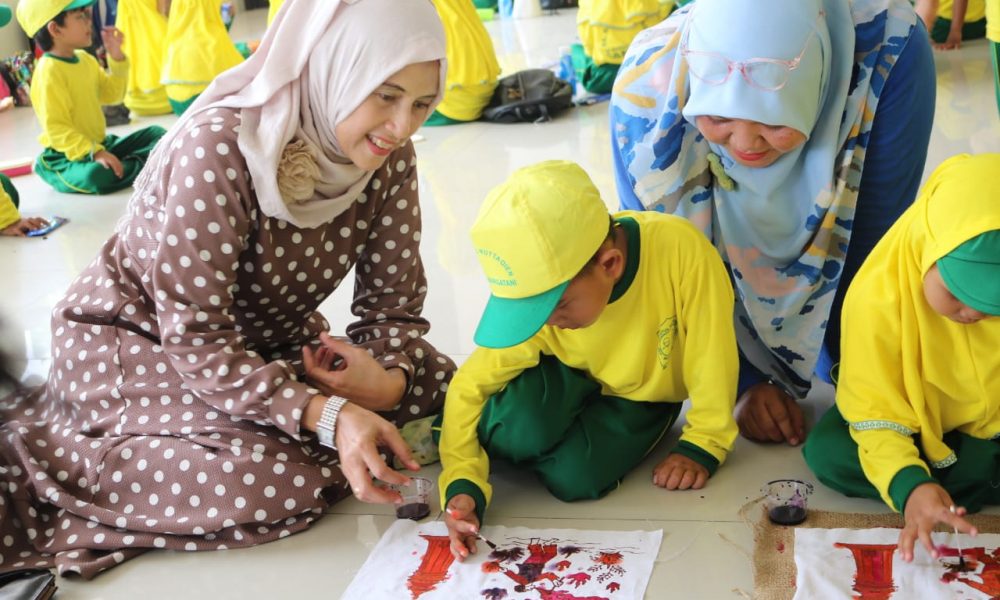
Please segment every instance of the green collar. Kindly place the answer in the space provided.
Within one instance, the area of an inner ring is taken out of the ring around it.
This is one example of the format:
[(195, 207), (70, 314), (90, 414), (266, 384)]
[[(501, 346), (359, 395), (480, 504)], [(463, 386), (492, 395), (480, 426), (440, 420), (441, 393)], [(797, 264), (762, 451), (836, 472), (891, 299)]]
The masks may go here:
[(59, 56), (46, 52), (43, 56), (50, 58), (60, 61), (68, 63), (73, 64), (80, 62), (79, 56), (75, 55), (71, 58)]
[(625, 231), (628, 237), (627, 248), (628, 255), (623, 275), (613, 288), (609, 301), (609, 303), (613, 303), (620, 298), (626, 293), (633, 281), (638, 270), (639, 264), (640, 242), (640, 228), (638, 223), (633, 219), (629, 217), (622, 217), (615, 220)]

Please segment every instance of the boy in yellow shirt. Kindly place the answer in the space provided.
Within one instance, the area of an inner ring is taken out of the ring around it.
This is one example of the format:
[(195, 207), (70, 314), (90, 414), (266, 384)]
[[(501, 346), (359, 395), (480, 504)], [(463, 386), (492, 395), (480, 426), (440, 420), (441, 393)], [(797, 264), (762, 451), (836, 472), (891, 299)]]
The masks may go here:
[(853, 280), (843, 307), (842, 358), (836, 404), (813, 429), (804, 448), (805, 460), (823, 483), (850, 496), (880, 498), (906, 517), (899, 544), (904, 561), (912, 560), (915, 540), (919, 539), (932, 556), (936, 556), (929, 533), (937, 522), (974, 534), (975, 530), (962, 516), (987, 504), (1000, 504), (1000, 441), (1000, 285), (1000, 186), (996, 185), (1000, 153), (975, 156), (959, 155), (946, 161), (932, 174), (919, 197), (879, 242)]
[(39, 141), (46, 148), (36, 161), (35, 172), (58, 191), (70, 193), (105, 194), (129, 187), (144, 165), (149, 153), (166, 130), (156, 125), (135, 132), (123, 138), (106, 134), (106, 121), (100, 105), (121, 103), (125, 91), (128, 63), (121, 50), (122, 36), (115, 28), (108, 28), (101, 32), (108, 55), (110, 74), (104, 71), (94, 57), (83, 50), (90, 46), (93, 26), (90, 6), (95, 0), (22, 0), (17, 7), (17, 19), (27, 34), (32, 37), (45, 53), (36, 65), (31, 86), (31, 101), (42, 127)]
[(610, 93), (619, 68), (632, 41), (639, 32), (659, 23), (669, 15), (676, 5), (684, 5), (673, 0), (580, 0), (577, 15), (577, 29), (583, 48), (581, 82), (586, 91), (596, 94)]
[(474, 337), (478, 347), (459, 370), (449, 386), (441, 426), (440, 451), (443, 468), (439, 483), (453, 553), (460, 561), (476, 550), (474, 539), (492, 492), (488, 480), (489, 458), (502, 458), (534, 471), (552, 494), (564, 501), (601, 497), (617, 487), (621, 479), (653, 449), (677, 417), (685, 397), (693, 399), (680, 441), (652, 473), (653, 484), (670, 489), (700, 489), (730, 452), (738, 430), (733, 415), (738, 363), (732, 312), (734, 298), (728, 275), (719, 255), (700, 231), (683, 218), (654, 212), (622, 211), (611, 216), (587, 174), (574, 162), (550, 161), (521, 169), (489, 194), (470, 233), (492, 293)]

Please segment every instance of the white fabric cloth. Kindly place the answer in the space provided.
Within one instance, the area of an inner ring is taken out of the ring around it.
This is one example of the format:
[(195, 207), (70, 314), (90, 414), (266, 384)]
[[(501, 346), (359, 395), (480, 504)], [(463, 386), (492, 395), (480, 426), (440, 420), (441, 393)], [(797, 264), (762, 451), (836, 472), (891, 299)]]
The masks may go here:
[[(269, 27), (257, 51), (244, 63), (222, 74), (205, 90), (161, 141), (136, 189), (140, 189), (152, 172), (165, 167), (170, 143), (194, 114), (216, 107), (242, 108), (242, 124), (238, 139), (240, 151), (245, 157), (261, 209), (266, 215), (286, 220), (299, 227), (314, 228), (332, 220), (355, 201), (373, 175), (345, 160), (334, 134), (334, 127), (352, 113), (381, 83), (409, 64), (440, 60), (439, 92), (428, 112), (429, 116), (444, 95), (446, 70), (444, 30), (430, 0), (296, 0), (286, 4)], [(295, 143), (280, 170), (287, 180), (279, 187), (279, 165), (293, 139)]]
[[(642, 600), (661, 544), (662, 531), (604, 531), (487, 526), (480, 533), (499, 547), (493, 553), (482, 540), (477, 542), (478, 552), (461, 563), (451, 560), (445, 523), (438, 521), (423, 523), (398, 519), (385, 533), (341, 598), (345, 600), (367, 600), (413, 598), (424, 600), (453, 600), (457, 598), (505, 598), (509, 600), (544, 597), (611, 598), (618, 600)], [(525, 592), (514, 591), (519, 579), (528, 581)], [(553, 590), (573, 596), (548, 595)], [(486, 590), (496, 590), (491, 596)]]
[[(849, 599), (858, 596), (853, 587), (867, 586), (865, 590), (875, 595), (878, 588), (896, 588), (891, 594), (892, 600), (950, 600), (956, 598), (967, 600), (988, 600), (1000, 593), (996, 575), (1000, 568), (1000, 559), (992, 554), (1000, 545), (1000, 534), (980, 534), (973, 538), (967, 535), (942, 532), (932, 533), (932, 540), (944, 557), (935, 560), (917, 543), (912, 564), (903, 562), (896, 546), (900, 530), (890, 528), (848, 529), (799, 528), (795, 531), (794, 554), (797, 572), (795, 600), (834, 599)], [(959, 538), (969, 572), (953, 573), (948, 565), (958, 565), (956, 542)], [(871, 573), (859, 573), (855, 553), (868, 563)], [(891, 570), (879, 570), (880, 559), (891, 552)], [(843, 545), (880, 545), (886, 548), (852, 549)]]

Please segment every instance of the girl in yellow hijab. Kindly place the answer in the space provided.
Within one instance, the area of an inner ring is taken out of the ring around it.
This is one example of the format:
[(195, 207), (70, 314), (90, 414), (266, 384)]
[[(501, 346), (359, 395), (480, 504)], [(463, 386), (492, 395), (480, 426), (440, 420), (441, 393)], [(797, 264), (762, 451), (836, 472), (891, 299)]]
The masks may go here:
[(822, 482), (850, 496), (880, 498), (905, 517), (899, 545), (904, 561), (912, 561), (915, 540), (919, 538), (931, 556), (937, 557), (929, 532), (938, 522), (975, 535), (976, 530), (961, 516), (986, 504), (1000, 504), (1000, 490), (994, 482), (1000, 479), (1000, 294), (1000, 154), (958, 155), (944, 162), (933, 173), (916, 202), (901, 217), (872, 251), (850, 286), (843, 308), (842, 361), (835, 405), (816, 426), (803, 449), (807, 462)]
[(221, 7), (223, 0), (171, 0), (167, 28), (166, 55), (164, 60), (162, 82), (166, 87), (166, 93), (173, 111), (179, 116), (212, 81), (219, 74), (241, 63), (243, 59), (227, 32), (221, 16)]

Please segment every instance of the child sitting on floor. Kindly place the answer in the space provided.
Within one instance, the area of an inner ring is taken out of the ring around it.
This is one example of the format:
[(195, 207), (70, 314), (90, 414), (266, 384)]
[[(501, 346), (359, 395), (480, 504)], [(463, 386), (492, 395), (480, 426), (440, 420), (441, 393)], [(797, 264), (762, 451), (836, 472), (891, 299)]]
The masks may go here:
[(91, 43), (92, 19), (90, 7), (94, 0), (22, 0), (17, 7), (17, 18), (22, 27), (45, 52), (35, 68), (31, 89), (31, 99), (42, 128), (39, 140), (45, 149), (36, 161), (35, 172), (58, 191), (70, 193), (105, 194), (129, 187), (144, 165), (150, 151), (166, 130), (154, 125), (122, 138), (106, 134), (106, 123), (100, 105), (121, 103), (125, 88), (128, 64), (121, 50), (122, 36), (115, 28), (107, 28), (102, 33), (111, 73), (104, 72), (94, 57), (84, 51)]
[(823, 483), (849, 496), (880, 498), (905, 516), (899, 544), (903, 559), (911, 562), (916, 538), (936, 557), (929, 533), (938, 522), (974, 534), (975, 530), (961, 515), (1000, 501), (996, 482), (1000, 473), (1000, 319), (1000, 217), (999, 153), (976, 156), (962, 155), (947, 160), (934, 171), (916, 202), (904, 213), (867, 258), (848, 291), (843, 310), (842, 358), (836, 404), (813, 429), (804, 448), (805, 460)]
[(963, 41), (983, 38), (986, 33), (986, 0), (917, 0), (915, 7), (917, 13), (926, 26), (932, 41), (937, 49), (944, 50), (958, 49)]
[(45, 219), (38, 217), (22, 218), (19, 212), (19, 195), (6, 175), (0, 173), (0, 235), (18, 237), (25, 237), (30, 232), (46, 227), (48, 223)]
[(490, 458), (503, 458), (534, 471), (553, 495), (564, 501), (599, 498), (616, 488), (623, 477), (650, 453), (677, 417), (687, 396), (693, 400), (680, 441), (652, 473), (653, 484), (670, 489), (700, 489), (726, 457), (738, 433), (733, 413), (738, 363), (732, 312), (734, 297), (725, 266), (707, 238), (684, 218), (652, 212), (622, 211), (611, 216), (588, 175), (574, 163), (553, 160), (521, 169), (489, 194), (470, 233), (492, 293), (474, 337), (478, 347), (456, 374), (447, 392), (439, 446), (443, 468), (439, 483), (453, 553), (460, 561), (476, 550), (474, 540), (491, 494), (488, 476)]

